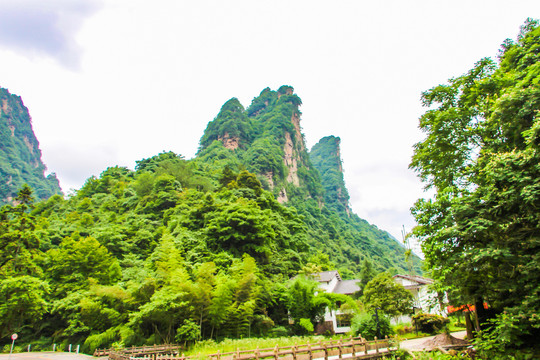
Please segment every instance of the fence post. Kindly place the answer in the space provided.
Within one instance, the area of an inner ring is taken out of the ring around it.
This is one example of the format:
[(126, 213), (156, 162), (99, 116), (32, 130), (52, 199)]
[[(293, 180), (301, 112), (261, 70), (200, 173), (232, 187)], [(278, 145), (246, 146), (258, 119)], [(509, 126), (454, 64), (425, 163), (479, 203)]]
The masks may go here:
[(338, 342), (339, 358), (340, 359), (342, 359), (343, 352), (342, 345), (342, 338), (340, 338)]
[(279, 356), (278, 355), (279, 348), (277, 344), (276, 345), (274, 348), (274, 359), (277, 360), (278, 360)]
[(375, 343), (376, 353), (380, 353), (379, 352), (378, 340), (376, 336), (374, 338)]
[(313, 360), (313, 356), (311, 348), (311, 343), (310, 345), (309, 339), (307, 343), (308, 350), (309, 360)]
[(362, 341), (364, 345), (365, 354), (368, 354), (368, 344), (366, 339), (364, 338), (362, 338)]
[(324, 344), (324, 349), (325, 357), (324, 355), (325, 360), (328, 360), (329, 355), (328, 352), (327, 344), (325, 342)]
[(293, 347), (292, 345), (292, 352), (293, 360), (297, 360), (297, 344), (296, 341)]

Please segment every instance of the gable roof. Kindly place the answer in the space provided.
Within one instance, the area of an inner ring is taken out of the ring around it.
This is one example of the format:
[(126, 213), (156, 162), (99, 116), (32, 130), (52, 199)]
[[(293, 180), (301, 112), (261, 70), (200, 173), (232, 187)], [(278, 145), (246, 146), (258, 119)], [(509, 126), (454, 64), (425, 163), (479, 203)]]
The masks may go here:
[(325, 289), (325, 291), (332, 293), (336, 293), (341, 294), (350, 295), (360, 290), (359, 286), (357, 284), (360, 280), (356, 279), (352, 280), (342, 280), (341, 276), (337, 270), (329, 271), (315, 273), (310, 275), (313, 279), (321, 283), (330, 283), (333, 279), (337, 279), (336, 285), (332, 288)]
[(337, 277), (338, 281), (341, 281), (341, 277), (338, 271), (336, 270), (332, 270), (334, 271), (328, 271), (317, 273), (312, 274), (310, 275), (314, 278), (313, 279), (319, 282), (328, 282), (332, 280), (333, 278)]
[(361, 281), (357, 279), (353, 280), (345, 280), (338, 282), (338, 283), (332, 292), (335, 293), (349, 295), (353, 294), (361, 289), (360, 288), (357, 284), (357, 283)]
[(393, 276), (394, 280), (396, 278), (400, 278), (408, 280), (412, 282), (416, 282), (419, 285), (428, 285), (433, 283), (433, 280), (428, 278), (423, 277), (414, 275), (409, 275), (397, 274)]

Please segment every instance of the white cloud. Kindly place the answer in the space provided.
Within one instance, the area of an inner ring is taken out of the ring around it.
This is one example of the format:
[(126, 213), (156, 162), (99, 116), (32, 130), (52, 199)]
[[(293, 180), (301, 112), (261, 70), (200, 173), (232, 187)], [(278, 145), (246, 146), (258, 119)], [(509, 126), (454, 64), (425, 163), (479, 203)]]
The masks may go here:
[(16, 52), (32, 58), (44, 55), (55, 59), (65, 66), (75, 69), (79, 67), (80, 53), (81, 49), (73, 37), (84, 19), (97, 10), (99, 6), (98, 2), (94, 0), (55, 0), (49, 1), (29, 0), (6, 1), (0, 4), (0, 45)]

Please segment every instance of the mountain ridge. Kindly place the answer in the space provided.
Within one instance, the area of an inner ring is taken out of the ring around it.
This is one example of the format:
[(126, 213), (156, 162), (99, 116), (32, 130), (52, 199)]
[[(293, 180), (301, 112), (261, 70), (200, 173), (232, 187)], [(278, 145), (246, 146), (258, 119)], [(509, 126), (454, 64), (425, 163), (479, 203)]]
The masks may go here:
[(21, 186), (26, 183), (34, 189), (34, 194), (40, 199), (45, 199), (55, 194), (61, 194), (61, 189), (55, 173), (45, 176), (46, 167), (41, 158), (42, 154), (39, 147), (39, 143), (33, 131), (31, 118), (28, 110), (24, 104), (21, 97), (10, 93), (8, 89), (0, 88), (0, 205), (12, 202)]

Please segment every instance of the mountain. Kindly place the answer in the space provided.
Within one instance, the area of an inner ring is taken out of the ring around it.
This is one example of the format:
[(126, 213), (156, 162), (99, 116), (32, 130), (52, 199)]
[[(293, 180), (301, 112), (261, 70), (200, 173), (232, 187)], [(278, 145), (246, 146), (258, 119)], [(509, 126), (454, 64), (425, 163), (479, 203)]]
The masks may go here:
[[(225, 103), (214, 120), (209, 123), (201, 139), (199, 152), (195, 161), (238, 170), (245, 169), (257, 175), (264, 189), (272, 192), (279, 202), (295, 208), (304, 218), (308, 226), (308, 235), (311, 252), (324, 251), (340, 268), (345, 277), (359, 272), (361, 263), (366, 259), (372, 259), (379, 270), (398, 269), (405, 272), (409, 267), (405, 264), (404, 247), (389, 234), (366, 222), (351, 211), (349, 204), (349, 194), (344, 182), (339, 144), (341, 139), (333, 136), (323, 138), (308, 153), (300, 126), (301, 114), (299, 108), (302, 103), (291, 86), (282, 86), (276, 92), (266, 87), (246, 110), (235, 97)], [(420, 260), (414, 260), (416, 272), (420, 272)]]
[(45, 199), (55, 194), (61, 194), (60, 186), (55, 174), (44, 175), (46, 168), (41, 159), (41, 151), (39, 147), (39, 143), (34, 134), (29, 113), (20, 97), (9, 93), (8, 89), (0, 88), (0, 204), (10, 203), (17, 194), (22, 185), (26, 182), (33, 190), (35, 196), (39, 199)]

